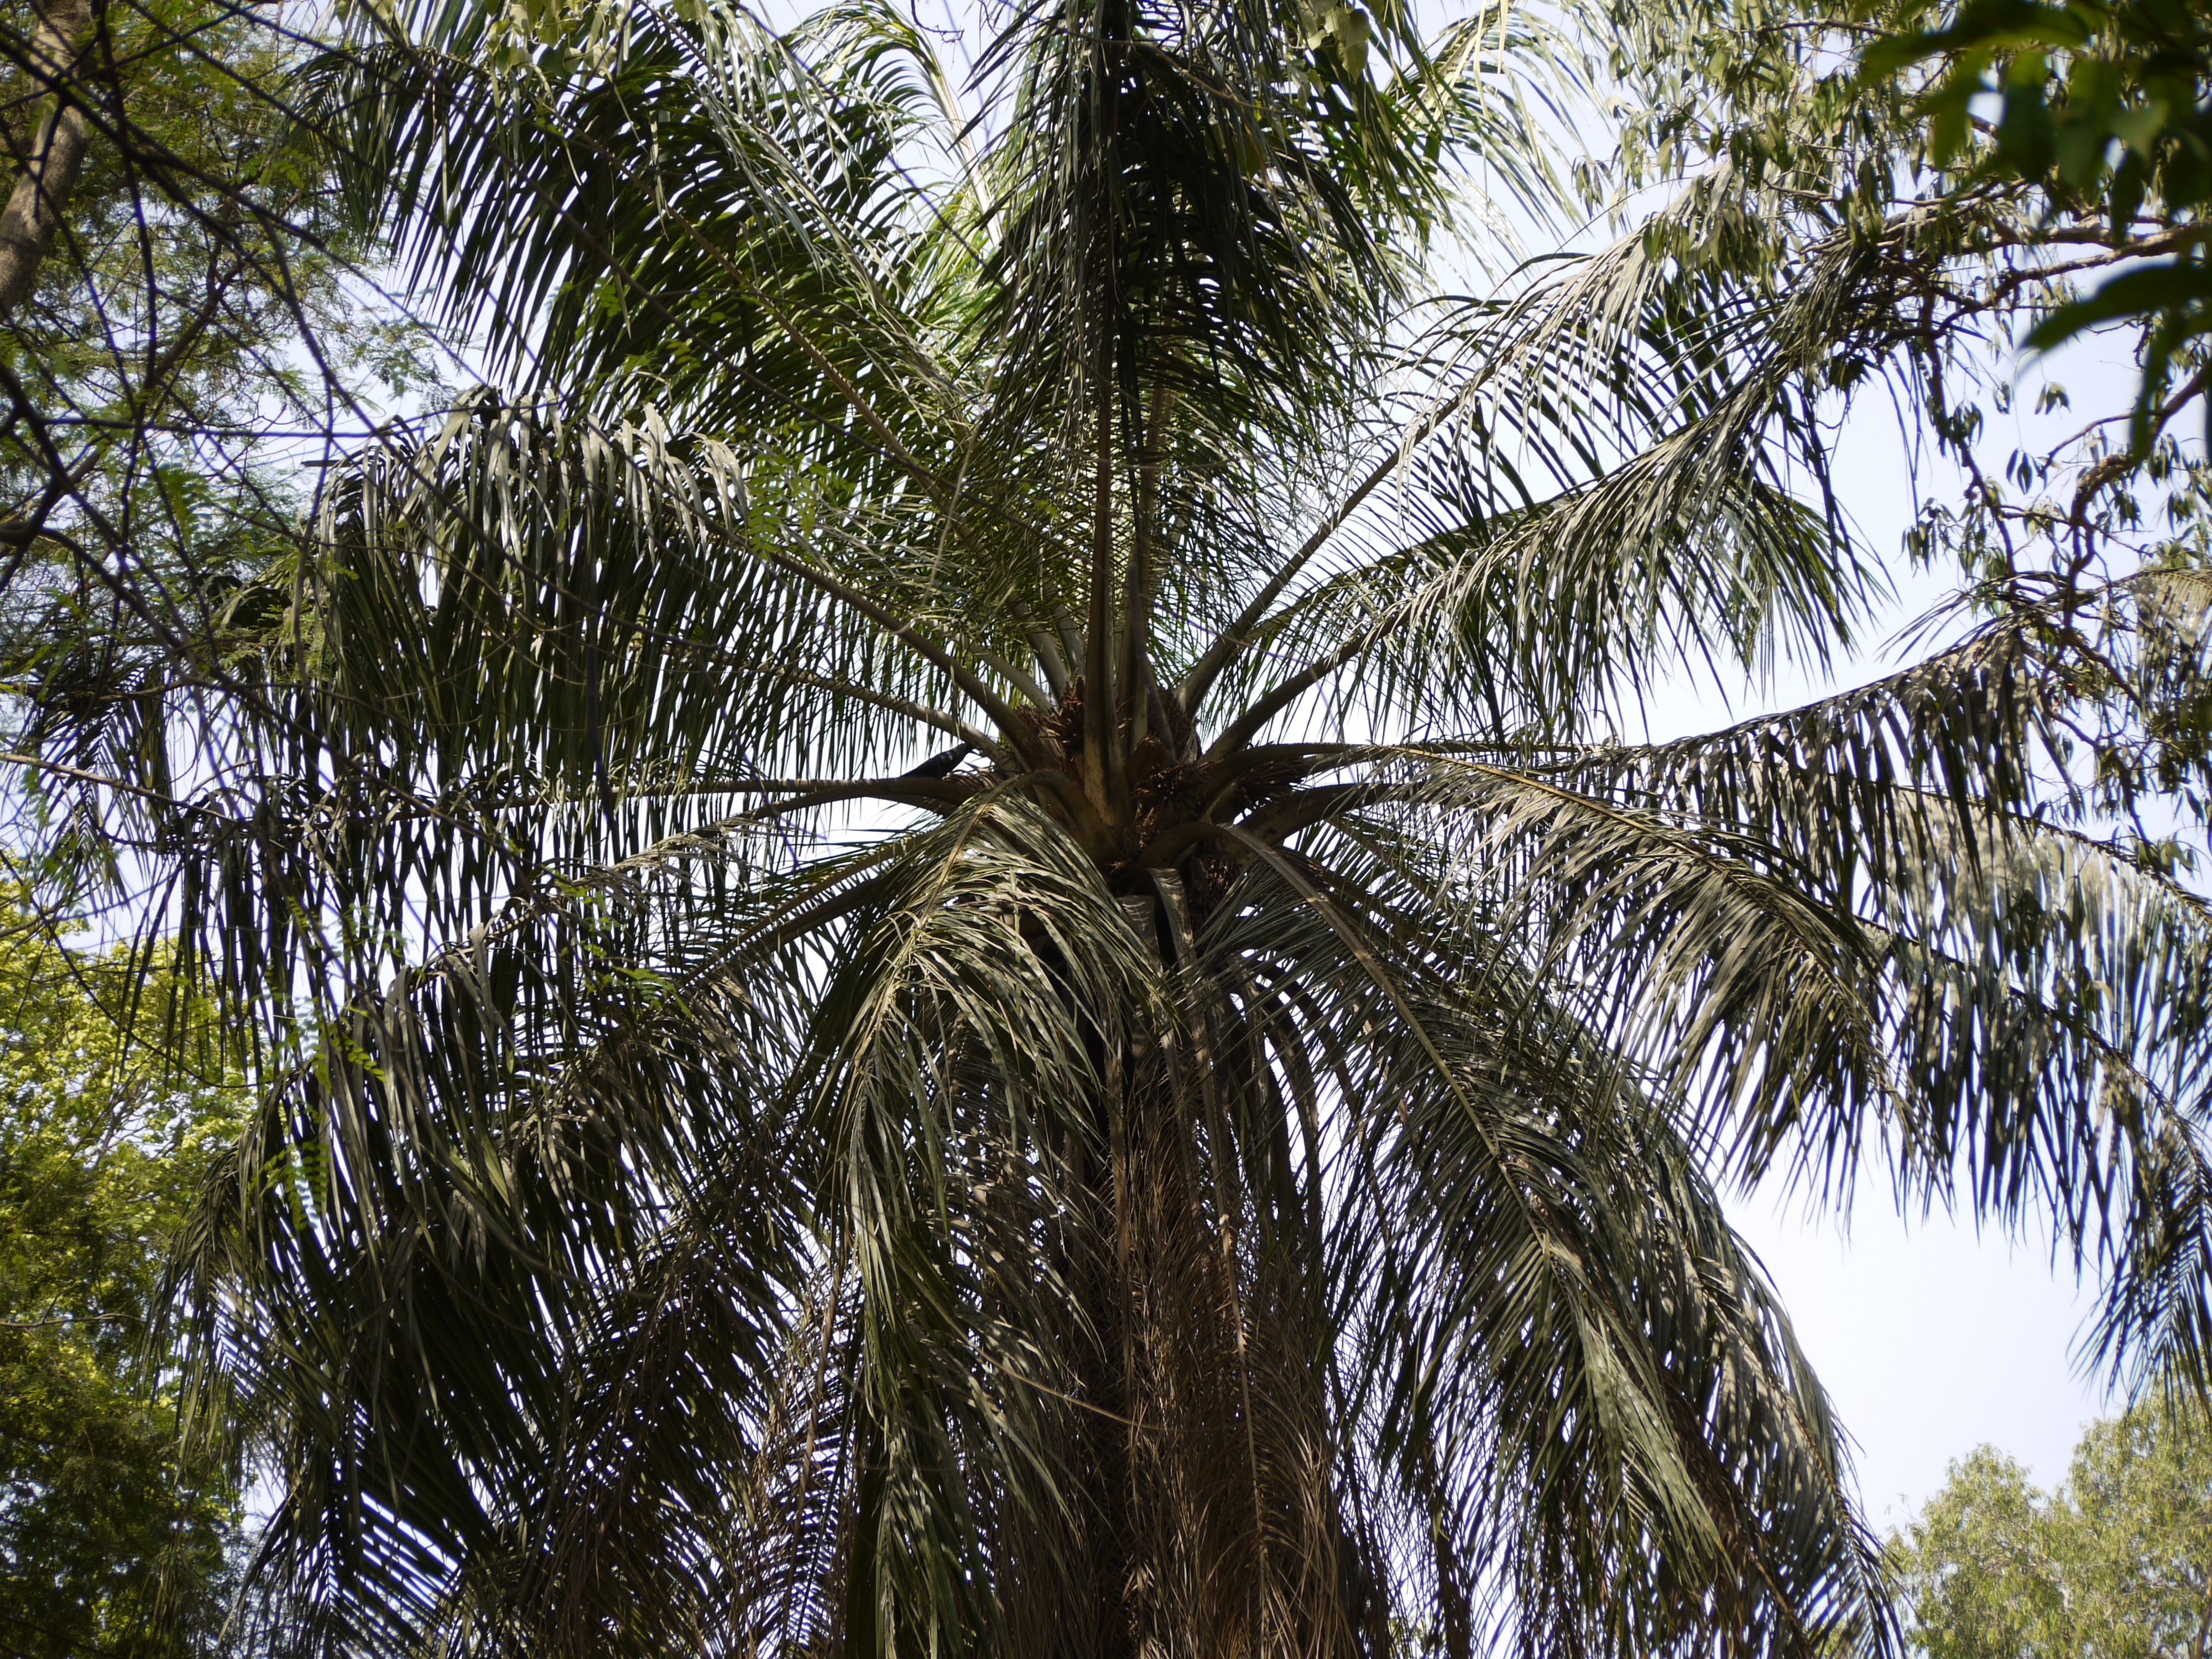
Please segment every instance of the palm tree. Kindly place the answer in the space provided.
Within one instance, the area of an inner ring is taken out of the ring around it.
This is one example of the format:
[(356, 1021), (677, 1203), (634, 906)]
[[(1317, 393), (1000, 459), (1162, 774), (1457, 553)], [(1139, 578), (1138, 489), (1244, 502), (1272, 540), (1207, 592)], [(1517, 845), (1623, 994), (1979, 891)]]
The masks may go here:
[[(379, 13), (301, 88), (307, 125), (343, 153), (356, 211), (510, 385), (331, 472), (302, 542), (223, 601), (189, 696), (202, 792), (161, 842), (196, 965), (270, 1016), (271, 1087), (189, 1239), (205, 1411), (270, 1447), (283, 1484), (260, 1567), (327, 1652), (1316, 1654), (1882, 1651), (1893, 1639), (1875, 1552), (1854, 1514), (1840, 1431), (1712, 1183), (1782, 1169), (1839, 1195), (1861, 1164), (2001, 1217), (2055, 1206), (2077, 1250), (2109, 1253), (2113, 1355), (2201, 1367), (2207, 1249), (2199, 1136), (2205, 922), (2183, 890), (2042, 815), (2033, 747), (2116, 684), (2196, 683), (2171, 584), (2115, 589), (2098, 648), (2116, 678), (2086, 690), (2061, 616), (2012, 611), (1891, 680), (1692, 741), (1620, 742), (1641, 696), (1683, 659), (1744, 666), (1849, 643), (1879, 580), (1852, 555), (1801, 383), (1807, 363), (1890, 352), (1895, 315), (1837, 243), (1781, 283), (1729, 284), (1621, 245), (1480, 301), (1433, 295), (1439, 259), (1471, 245), (1473, 178), (1541, 211), (1557, 118), (1528, 88), (1572, 52), (1508, 7), (1423, 40), (1395, 9), (1044, 0), (1008, 9), (964, 87), (895, 9), (847, 0), (782, 32), (717, 3)], [(46, 732), (88, 731), (84, 697), (45, 704)]]

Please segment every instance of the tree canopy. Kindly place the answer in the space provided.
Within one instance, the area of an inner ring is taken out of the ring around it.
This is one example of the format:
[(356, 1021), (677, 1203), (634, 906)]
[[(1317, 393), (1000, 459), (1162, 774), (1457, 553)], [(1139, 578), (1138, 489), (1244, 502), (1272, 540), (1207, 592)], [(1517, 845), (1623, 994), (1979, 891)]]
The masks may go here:
[(216, 1651), (240, 1566), (235, 1472), (186, 1454), (179, 1444), (179, 1371), (159, 1293), (166, 1255), (208, 1164), (237, 1127), (245, 1102), (235, 1078), (181, 1074), (157, 1041), (161, 1010), (133, 1007), (139, 988), (129, 963), (55, 949), (16, 889), (0, 939), (0, 1650), (28, 1659), (64, 1659), (83, 1654), (143, 1656)]
[(2212, 1449), (2200, 1411), (2151, 1407), (2092, 1425), (2075, 1451), (2068, 1480), (2047, 1495), (2035, 1488), (2020, 1464), (1986, 1445), (1951, 1465), (1948, 1482), (1893, 1543), (1911, 1614), (1915, 1643), (1936, 1659), (2201, 1659), (2212, 1638)]
[[(140, 251), (173, 222), (237, 258), (312, 347), (299, 268), (345, 279), (363, 252), (496, 381), (368, 431), (325, 413), (310, 481), (203, 442), (222, 421), (74, 368), (55, 333), (14, 398), (22, 557), (7, 570), (25, 837), (185, 994), (213, 997), (259, 1095), (182, 1234), (196, 1398), (282, 1485), (258, 1571), (305, 1651), (1185, 1653), (1884, 1653), (1897, 1635), (1826, 1401), (1714, 1184), (1779, 1175), (1841, 1199), (1863, 1176), (2003, 1222), (2040, 1213), (2105, 1291), (2096, 1352), (2140, 1384), (2212, 1377), (2205, 904), (2181, 878), (2209, 802), (2201, 467), (2162, 420), (1981, 473), (1982, 410), (2009, 397), (2002, 336), (2066, 300), (2049, 179), (1928, 131), (1945, 66), (1878, 75), (1850, 50), (1928, 21), (1720, 0), (1477, 10), (1431, 33), (1399, 8), (1034, 0), (988, 10), (965, 76), (896, 8), (849, 0), (777, 26), (736, 3), (538, 4), (355, 8), (246, 73), (256, 167), (194, 161), (33, 30), (18, 68), (54, 101), (21, 177), (82, 125), (164, 192), (113, 221)], [(1880, 387), (1918, 410), (1976, 488), (1923, 515), (1914, 549), (1964, 572), (1954, 625), (1923, 661), (1877, 683), (1693, 738), (1649, 742), (1637, 711), (1670, 676), (1826, 662), (1861, 639), (1884, 587), (1829, 471), (1832, 410)], [(1495, 228), (1613, 205), (1613, 240), (1527, 264)], [(1589, 165), (1555, 159), (1595, 93), (1616, 100)], [(130, 349), (161, 362), (158, 303)]]
[[(2209, 330), (2204, 210), (2212, 202), (2212, 36), (2200, 11), (2170, 0), (2043, 6), (2016, 0), (1985, 0), (1954, 8), (1933, 27), (1900, 27), (1868, 49), (1865, 67), (1875, 74), (1932, 61), (1940, 70), (1918, 101), (1930, 119), (1930, 154), (1951, 173), (1958, 195), (2030, 200), (2040, 208), (2040, 222), (2027, 221), (2022, 248), (2064, 253), (2044, 266), (2071, 278), (2102, 272), (2088, 294), (2065, 294), (2024, 336), (2028, 347), (2051, 348), (2117, 321), (2142, 324), (2142, 384), (2129, 435), (2133, 459), (2141, 459), (2178, 415), (2204, 399), (2200, 339)], [(1978, 97), (1996, 106), (1978, 138), (1969, 140)], [(1893, 20), (1908, 25), (1927, 18), (1923, 9), (1908, 5)]]

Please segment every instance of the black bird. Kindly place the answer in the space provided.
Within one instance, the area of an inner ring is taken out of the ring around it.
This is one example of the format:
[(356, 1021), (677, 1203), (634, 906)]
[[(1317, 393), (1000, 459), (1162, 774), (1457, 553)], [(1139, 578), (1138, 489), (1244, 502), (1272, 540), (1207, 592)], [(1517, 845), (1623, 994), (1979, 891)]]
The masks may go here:
[(974, 744), (964, 742), (953, 749), (933, 757), (902, 775), (906, 777), (936, 780), (946, 777), (973, 751)]

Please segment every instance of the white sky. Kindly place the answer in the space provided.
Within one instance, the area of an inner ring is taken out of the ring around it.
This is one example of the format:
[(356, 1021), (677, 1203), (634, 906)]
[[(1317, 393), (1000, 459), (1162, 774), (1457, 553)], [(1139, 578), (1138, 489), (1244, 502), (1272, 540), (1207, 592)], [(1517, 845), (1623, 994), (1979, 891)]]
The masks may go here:
[(1735, 1223), (1767, 1266), (1844, 1425), (1858, 1444), (1857, 1471), (1865, 1516), (1881, 1534), (1901, 1524), (1942, 1483), (1948, 1462), (1988, 1441), (2030, 1466), (2037, 1484), (2048, 1487), (2062, 1478), (2084, 1422), (2105, 1412), (2100, 1389), (2077, 1376), (2069, 1347), (2096, 1304), (2094, 1285), (2077, 1291), (2069, 1268), (2054, 1275), (2040, 1240), (2013, 1244), (1939, 1215), (1908, 1229), (1881, 1194), (1863, 1195), (1845, 1236), (1832, 1218), (1806, 1220), (1802, 1207), (1758, 1196), (1732, 1205)]

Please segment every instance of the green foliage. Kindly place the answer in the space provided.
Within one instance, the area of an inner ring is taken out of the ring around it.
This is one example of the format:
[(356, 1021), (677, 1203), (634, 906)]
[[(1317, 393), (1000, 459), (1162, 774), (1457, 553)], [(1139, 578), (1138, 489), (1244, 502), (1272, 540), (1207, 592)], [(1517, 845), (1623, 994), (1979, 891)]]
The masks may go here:
[[(194, 0), (119, 0), (95, 9), (95, 41), (84, 72), (95, 119), (85, 166), (68, 201), (68, 234), (40, 268), (37, 291), (0, 329), (0, 355), (45, 416), (83, 423), (65, 442), (104, 436), (111, 451), (191, 430), (212, 439), (297, 425), (320, 407), (325, 388), (312, 360), (288, 360), (304, 337), (336, 356), (331, 367), (359, 378), (380, 367), (404, 381), (411, 331), (384, 329), (368, 295), (345, 283), (358, 245), (329, 212), (327, 163), (301, 137), (281, 91), (284, 72), (307, 50), (283, 15)], [(0, 33), (0, 103), (20, 130), (31, 104), (23, 45)], [(27, 137), (15, 130), (9, 142), (20, 155)]]
[(210, 1651), (228, 1608), (239, 1547), (234, 1477), (182, 1449), (178, 1370), (161, 1315), (166, 1254), (211, 1158), (236, 1127), (241, 1092), (228, 1077), (180, 1075), (158, 1049), (158, 1011), (133, 1006), (138, 981), (125, 961), (53, 945), (21, 888), (11, 890), (0, 942), (0, 1647), (36, 1659), (87, 1653), (133, 1658)]
[[(328, 160), (302, 137), (283, 82), (313, 46), (283, 7), (240, 7), (213, 0), (100, 0), (67, 99), (82, 106), (91, 130), (85, 160), (32, 292), (0, 322), (0, 566), (9, 575), (0, 612), (0, 682), (14, 693), (27, 672), (70, 680), (81, 699), (128, 710), (138, 648), (169, 625), (117, 592), (94, 549), (118, 544), (207, 633), (244, 575), (265, 565), (312, 487), (296, 463), (335, 422), (359, 430), (373, 423), (368, 387), (392, 398), (441, 391), (420, 328), (392, 317), (358, 264), (365, 243), (333, 213)], [(11, 155), (21, 157), (38, 110), (35, 41), (21, 16), (0, 28), (0, 104)], [(195, 672), (220, 673), (221, 643), (210, 641)], [(76, 758), (95, 769), (106, 763), (95, 744)], [(64, 633), (79, 643), (56, 656), (52, 641)]]
[(2197, 1401), (2166, 1410), (2150, 1405), (2091, 1427), (2075, 1450), (2068, 1480), (2049, 1495), (2032, 1486), (2022, 1467), (1986, 1445), (1951, 1465), (1948, 1482), (1891, 1545), (1912, 1614), (1911, 1637), (1934, 1659), (2191, 1659), (2204, 1654), (2212, 1628), (2212, 1443)]
[[(2043, 771), (2051, 812), (2117, 845), (2147, 870), (2187, 870), (2212, 825), (2206, 709), (2170, 673), (2203, 649), (2192, 594), (2212, 559), (2212, 483), (2203, 446), (2182, 438), (2205, 386), (2196, 301), (2151, 290), (2200, 281), (2203, 40), (2193, 10), (1823, 4), (1821, 0), (1663, 0), (1607, 9), (1614, 28), (1610, 68), (1625, 90), (1617, 153), (1578, 175), (1586, 201), (1624, 216), (1621, 244), (1593, 259), (1592, 298), (1619, 310), (1632, 303), (1631, 282), (1673, 308), (1660, 331), (1672, 352), (1720, 353), (1722, 382), (1747, 390), (1763, 368), (1817, 406), (1897, 413), (1910, 435), (1964, 475), (1962, 491), (1923, 489), (1903, 551), (1917, 564), (1959, 570), (1960, 592), (1924, 624), (1935, 631), (1979, 619), (1996, 635), (2031, 640), (2052, 673)], [(2145, 369), (2133, 408), (2075, 403), (2063, 384), (2026, 385), (2051, 362), (2036, 350), (2092, 325), (2134, 347)], [(2063, 434), (2047, 447), (1998, 442), (2031, 400)], [(2171, 597), (2119, 619), (2154, 588)]]
[(1957, 190), (2027, 188), (2045, 204), (2039, 242), (2056, 257), (2082, 246), (2086, 232), (2140, 264), (2104, 277), (2091, 295), (2058, 305), (2026, 335), (2030, 347), (2051, 349), (2099, 326), (2126, 321), (2143, 327), (2142, 380), (2132, 428), (2133, 447), (2141, 453), (2172, 409), (2203, 397), (2200, 341), (2212, 328), (2212, 263), (2207, 263), (2208, 209), (2212, 209), (2212, 21), (2186, 0), (2126, 0), (2045, 5), (2025, 0), (1967, 0), (1931, 27), (1912, 26), (1931, 9), (1909, 5), (1883, 17), (1893, 32), (1868, 47), (1862, 61), (1869, 76), (1893, 76), (1923, 64), (1935, 70), (1917, 106), (1929, 118), (1932, 158), (1958, 174)]

